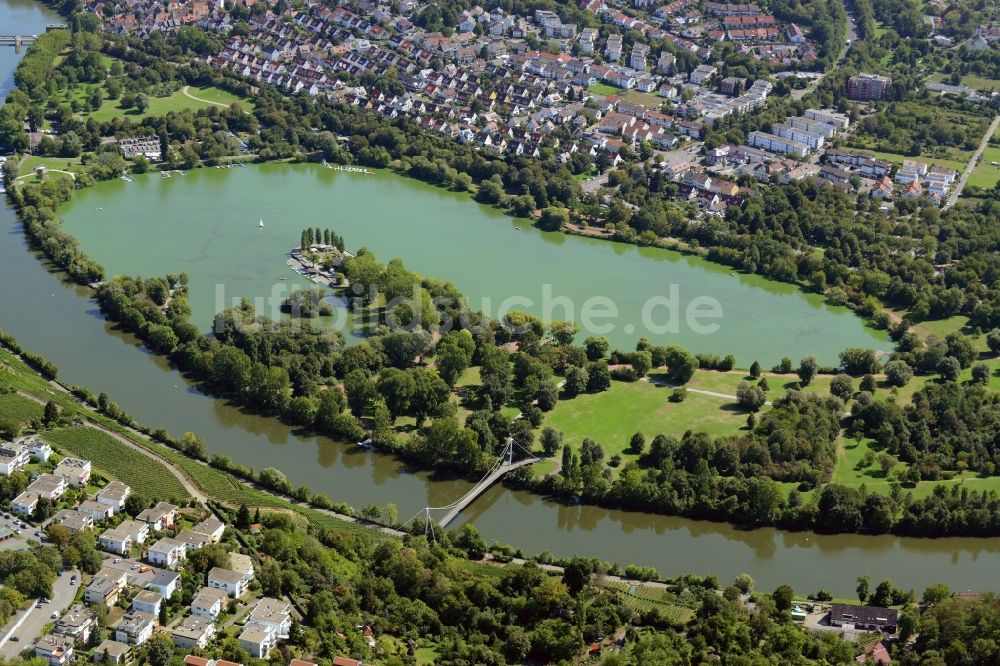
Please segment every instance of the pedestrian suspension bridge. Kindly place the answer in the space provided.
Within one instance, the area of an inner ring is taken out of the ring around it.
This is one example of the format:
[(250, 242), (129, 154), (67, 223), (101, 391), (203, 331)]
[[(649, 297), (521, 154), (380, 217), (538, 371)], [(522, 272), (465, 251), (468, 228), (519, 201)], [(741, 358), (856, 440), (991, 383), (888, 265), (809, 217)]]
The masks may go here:
[[(449, 505), (438, 507), (425, 507), (423, 511), (425, 527), (425, 535), (434, 541), (434, 522), (432, 518), (432, 512), (444, 512), (442, 517), (436, 522), (441, 528), (445, 528), (466, 508), (470, 505), (484, 492), (507, 473), (542, 460), (535, 456), (529, 451), (509, 437), (503, 451), (494, 464), (477, 484), (464, 495)], [(515, 461), (514, 456), (515, 446), (529, 457)], [(407, 524), (421, 514), (417, 513)]]

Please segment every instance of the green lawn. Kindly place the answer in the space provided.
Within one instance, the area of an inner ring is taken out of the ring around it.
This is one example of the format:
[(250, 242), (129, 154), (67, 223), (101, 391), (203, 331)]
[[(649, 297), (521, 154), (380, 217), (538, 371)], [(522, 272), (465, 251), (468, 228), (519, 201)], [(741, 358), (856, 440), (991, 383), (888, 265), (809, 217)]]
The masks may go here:
[(85, 118), (91, 117), (100, 123), (119, 117), (127, 117), (134, 120), (165, 115), (171, 112), (178, 112), (186, 109), (199, 110), (221, 105), (227, 106), (233, 103), (240, 103), (248, 112), (253, 109), (253, 102), (214, 87), (191, 87), (189, 90), (190, 96), (184, 94), (182, 88), (165, 97), (148, 96), (149, 108), (143, 113), (134, 108), (128, 109), (121, 108), (119, 100), (105, 99), (99, 110), (80, 114)]
[(980, 161), (971, 174), (968, 180), (968, 184), (974, 186), (986, 189), (992, 189), (1000, 179), (1000, 147), (990, 145), (985, 148)]
[(188, 497), (188, 493), (173, 474), (163, 465), (128, 447), (102, 432), (86, 427), (74, 427), (45, 432), (43, 437), (59, 449), (75, 456), (91, 460), (94, 465), (112, 477), (128, 484), (139, 494), (148, 498), (168, 499)]
[(913, 157), (865, 149), (863, 150), (877, 158), (883, 159), (900, 166), (904, 160), (911, 159), (925, 163), (929, 166), (938, 166), (953, 169), (961, 173), (966, 168), (969, 158), (971, 158), (972, 152), (961, 151), (950, 149), (948, 158), (934, 157), (924, 155)]
[(579, 445), (585, 437), (600, 442), (608, 456), (626, 451), (631, 437), (635, 432), (642, 432), (649, 442), (656, 434), (669, 434), (679, 437), (689, 430), (706, 432), (713, 436), (736, 434), (746, 423), (746, 414), (738, 410), (733, 403), (723, 399), (689, 392), (684, 402), (674, 404), (668, 400), (672, 390), (646, 381), (628, 383), (615, 381), (608, 391), (594, 394), (583, 394), (570, 399), (560, 399), (555, 409), (547, 415), (544, 424), (564, 432), (570, 444)]
[[(69, 171), (75, 173), (81, 173), (85, 170), (81, 164), (81, 158), (27, 156), (19, 166), (18, 177), (27, 176), (35, 173), (35, 169), (40, 166), (44, 166), (48, 170)], [(47, 173), (45, 178), (51, 178), (70, 177), (61, 173)]]
[(603, 83), (595, 83), (588, 87), (588, 91), (592, 92), (596, 94), (605, 96), (621, 94), (624, 91), (622, 89)]
[(25, 397), (13, 393), (0, 395), (0, 416), (18, 421), (21, 424), (42, 418), (44, 410), (43, 406)]
[[(1000, 80), (986, 78), (970, 74), (961, 77), (960, 85), (972, 88), (979, 90), (988, 91), (1000, 90)], [(951, 76), (943, 73), (938, 73), (929, 77), (929, 80), (951, 84)]]
[[(706, 370), (698, 370), (687, 385), (690, 388), (705, 390), (734, 396), (738, 386), (743, 380), (752, 381), (745, 370), (735, 370), (728, 372), (722, 372)], [(812, 393), (823, 395), (829, 394), (829, 388), (832, 377), (826, 375), (818, 376), (805, 388), (798, 387), (799, 379), (796, 374), (779, 374), (767, 372), (761, 375), (767, 379), (769, 400), (774, 400), (783, 396), (786, 391), (797, 388)]]

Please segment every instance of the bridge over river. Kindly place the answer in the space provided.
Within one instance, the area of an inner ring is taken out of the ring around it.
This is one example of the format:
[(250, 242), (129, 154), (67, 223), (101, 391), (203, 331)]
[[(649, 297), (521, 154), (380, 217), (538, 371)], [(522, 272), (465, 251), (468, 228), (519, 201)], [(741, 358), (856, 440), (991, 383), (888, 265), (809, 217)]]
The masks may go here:
[[(445, 506), (437, 507), (425, 507), (423, 511), (425, 519), (425, 530), (433, 540), (433, 524), (431, 518), (431, 512), (445, 512), (438, 522), (439, 527), (445, 528), (466, 508), (470, 505), (484, 492), (507, 473), (542, 460), (533, 455), (518, 444), (512, 438), (508, 438), (504, 449), (492, 467), (477, 484), (457, 500)], [(529, 456), (520, 460), (514, 461), (514, 449), (515, 445)]]

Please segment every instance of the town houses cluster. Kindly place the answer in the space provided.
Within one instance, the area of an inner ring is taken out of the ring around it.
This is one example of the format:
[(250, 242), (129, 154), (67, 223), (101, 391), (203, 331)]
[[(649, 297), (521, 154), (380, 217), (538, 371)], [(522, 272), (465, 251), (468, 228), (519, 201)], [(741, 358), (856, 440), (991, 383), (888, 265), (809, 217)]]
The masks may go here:
[[(712, 63), (712, 44), (727, 39), (737, 43), (741, 51), (795, 67), (817, 56), (799, 26), (782, 23), (755, 4), (701, 3), (679, 0), (661, 6), (639, 0), (618, 5), (614, 0), (584, 0), (579, 7), (599, 21), (645, 38), (626, 46), (622, 36), (565, 21), (554, 12), (540, 9), (525, 17), (476, 6), (460, 14), (456, 28), (447, 34), (425, 30), (415, 24), (423, 2), (308, 4), (281, 13), (247, 2), (170, 2), (166, 6), (146, 0), (90, 0), (87, 9), (104, 18), (106, 29), (122, 34), (171, 33), (188, 24), (226, 35), (236, 22), (234, 8), (247, 9), (248, 36), (229, 36), (221, 52), (207, 57), (209, 64), (295, 93), (326, 95), (381, 112), (385, 117), (411, 116), (429, 129), (495, 150), (532, 154), (548, 143), (547, 136), (558, 126), (570, 126), (575, 142), (552, 147), (567, 155), (579, 149), (614, 157), (620, 147), (643, 141), (641, 132), (629, 137), (600, 130), (602, 111), (594, 115), (584, 108), (587, 99), (611, 97), (606, 109), (611, 111), (633, 91), (649, 94), (640, 102), (646, 111), (661, 114), (652, 132), (662, 146), (672, 146), (679, 135), (698, 138), (705, 127), (730, 114), (752, 111), (764, 102), (772, 86), (765, 81), (720, 80)], [(396, 78), (406, 89), (387, 98), (380, 92), (344, 84), (365, 74)], [(690, 52), (696, 64), (679, 71), (676, 53)], [(616, 87), (623, 95), (601, 95), (591, 91), (595, 83)]]
[[(51, 445), (37, 435), (0, 444), (0, 474), (26, 473), (32, 477), (27, 489), (9, 504), (16, 520), (32, 521), (39, 530), (60, 526), (71, 535), (88, 532), (95, 536), (97, 547), (106, 553), (101, 568), (92, 577), (73, 572), (70, 584), (83, 592), (67, 611), (53, 613), (51, 631), (33, 641), (32, 652), (55, 666), (63, 666), (76, 660), (76, 651), (83, 646), (93, 647), (92, 637), (98, 629), (97, 607), (108, 609), (107, 622), (112, 633), (92, 651), (95, 663), (130, 664), (137, 649), (158, 632), (166, 633), (178, 647), (192, 650), (206, 647), (221, 627), (230, 606), (238, 606), (245, 612), (237, 637), (240, 644), (254, 658), (268, 659), (281, 640), (288, 638), (294, 615), (289, 601), (262, 596), (250, 588), (255, 573), (253, 558), (235, 548), (228, 552), (226, 565), (209, 568), (187, 608), (164, 626), (164, 607), (180, 589), (184, 561), (197, 550), (222, 542), (228, 525), (201, 507), (184, 508), (161, 500), (130, 518), (125, 509), (132, 490), (125, 482), (111, 481), (98, 488), (92, 484), (104, 482), (91, 476), (91, 461), (56, 455)], [(195, 656), (188, 666), (207, 666), (208, 661)], [(53, 512), (39, 512), (39, 502), (48, 501)], [(36, 530), (33, 535), (46, 541), (47, 535)]]

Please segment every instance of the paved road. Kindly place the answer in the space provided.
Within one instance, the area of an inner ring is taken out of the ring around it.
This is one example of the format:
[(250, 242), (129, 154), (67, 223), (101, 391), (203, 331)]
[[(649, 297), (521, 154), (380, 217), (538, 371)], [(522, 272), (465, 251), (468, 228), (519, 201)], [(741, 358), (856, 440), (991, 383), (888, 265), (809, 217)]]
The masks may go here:
[(977, 165), (984, 151), (1000, 124), (1000, 115), (997, 115), (982, 138), (981, 142), (976, 151), (971, 157), (959, 179), (949, 196), (943, 208), (947, 209), (954, 205), (961, 193), (969, 177)]
[[(0, 644), (0, 658), (13, 659), (22, 651), (32, 646), (33, 642), (41, 635), (42, 628), (48, 623), (54, 621), (51, 617), (52, 613), (58, 611), (60, 614), (69, 607), (76, 594), (77, 585), (70, 585), (71, 578), (78, 573), (74, 570), (68, 570), (57, 578), (53, 585), (53, 596), (50, 602), (38, 608), (36, 603), (32, 604), (28, 612), (28, 616), (18, 628), (12, 633), (12, 637), (18, 637), (18, 641), (8, 640)], [(21, 619), (22, 614), (18, 613), (8, 624), (0, 634), (0, 638), (6, 634), (8, 628)]]
[(804, 88), (791, 91), (791, 97), (796, 100), (800, 100), (808, 94), (813, 92), (828, 72), (840, 65), (845, 59), (850, 46), (858, 39), (856, 20), (847, 0), (844, 0), (844, 5), (847, 12), (848, 20), (847, 34), (845, 44), (844, 44), (834, 67), (824, 71), (821, 76), (817, 78)]

